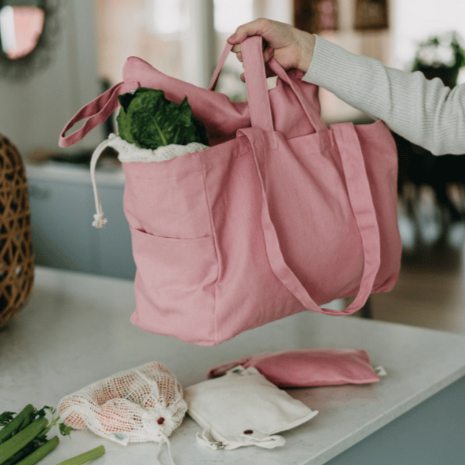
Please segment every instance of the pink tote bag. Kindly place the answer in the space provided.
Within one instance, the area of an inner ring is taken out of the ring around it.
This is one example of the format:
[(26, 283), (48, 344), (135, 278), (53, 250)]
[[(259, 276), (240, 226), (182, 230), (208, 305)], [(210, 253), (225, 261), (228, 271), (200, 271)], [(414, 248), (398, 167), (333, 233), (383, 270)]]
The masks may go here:
[[(350, 314), (362, 307), (371, 293), (390, 291), (399, 274), (401, 247), (397, 218), (397, 153), (395, 143), (386, 125), (380, 120), (370, 125), (334, 124), (328, 129), (321, 118), (317, 87), (301, 80), (303, 73), (295, 70), (285, 72), (273, 58), (268, 65), (278, 75), (276, 87), (268, 91), (262, 54), (262, 37), (254, 36), (242, 43), (248, 102), (231, 102), (226, 95), (214, 91), (219, 74), (231, 47), (226, 45), (208, 90), (167, 76), (136, 57), (128, 57), (123, 72), (124, 80), (81, 109), (62, 131), (59, 146), (66, 147), (78, 141), (95, 126), (104, 122), (119, 105), (117, 96), (140, 86), (165, 90), (166, 98), (179, 103), (186, 96), (196, 116), (205, 123), (211, 146), (202, 151), (160, 162), (141, 162), (123, 163), (125, 178), (124, 209), (131, 231), (134, 258), (137, 266), (135, 281), (136, 309), (130, 320), (138, 327), (157, 334), (171, 335), (188, 342), (201, 345), (218, 344), (242, 332), (305, 310), (310, 310), (336, 316)], [(347, 296), (356, 297), (343, 312), (319, 307), (323, 304)], [(82, 128), (67, 136), (66, 132), (78, 121), (88, 117)]]

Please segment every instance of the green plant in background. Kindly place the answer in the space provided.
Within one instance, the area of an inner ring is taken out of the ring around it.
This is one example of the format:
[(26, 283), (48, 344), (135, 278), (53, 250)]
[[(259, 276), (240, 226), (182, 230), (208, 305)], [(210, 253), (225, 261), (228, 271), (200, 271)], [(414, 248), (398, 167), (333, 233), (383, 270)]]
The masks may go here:
[(439, 36), (432, 36), (425, 41), (418, 44), (418, 49), (412, 67), (412, 71), (421, 71), (429, 80), (438, 77), (448, 86), (452, 88), (457, 84), (457, 80), (460, 69), (465, 66), (465, 50), (462, 45), (464, 41), (456, 31), (452, 31)]
[(162, 90), (141, 87), (130, 93), (123, 94), (118, 97), (121, 107), (117, 118), (119, 137), (141, 148), (154, 150), (161, 146), (173, 144), (186, 145), (192, 142), (198, 142), (208, 146), (208, 135), (202, 122), (194, 116), (186, 97), (180, 104), (167, 100)]

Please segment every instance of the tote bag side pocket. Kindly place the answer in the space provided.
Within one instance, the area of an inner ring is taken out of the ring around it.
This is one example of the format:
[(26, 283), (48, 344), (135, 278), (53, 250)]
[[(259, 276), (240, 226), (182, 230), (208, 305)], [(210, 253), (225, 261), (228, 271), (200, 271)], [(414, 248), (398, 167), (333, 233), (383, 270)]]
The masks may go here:
[(201, 345), (216, 345), (215, 291), (218, 269), (214, 240), (213, 236), (191, 239), (177, 239), (158, 237), (131, 227), (133, 254), (137, 269), (134, 287), (137, 307), (131, 319), (132, 323), (144, 330), (158, 334), (173, 335), (184, 341)]
[(140, 162), (122, 163), (126, 178), (124, 201), (124, 210), (131, 230), (133, 254), (137, 269), (134, 286), (137, 308), (130, 321), (142, 329), (158, 334), (173, 335), (184, 341), (201, 345), (217, 344), (215, 306), (215, 294), (218, 275), (218, 260), (203, 175), (203, 169), (197, 152), (166, 161), (144, 163)]
[(209, 207), (206, 196), (202, 165), (199, 159), (200, 152), (186, 155), (166, 161), (156, 162), (140, 162), (122, 163), (125, 176), (124, 211), (130, 226), (135, 228), (163, 238), (194, 239), (213, 235)]

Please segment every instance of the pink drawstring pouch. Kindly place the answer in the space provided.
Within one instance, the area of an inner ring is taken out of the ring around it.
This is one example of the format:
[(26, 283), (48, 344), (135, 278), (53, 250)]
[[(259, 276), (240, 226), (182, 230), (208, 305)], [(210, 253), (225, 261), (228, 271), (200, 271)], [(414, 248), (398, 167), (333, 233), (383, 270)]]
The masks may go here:
[(254, 367), (272, 383), (279, 387), (305, 387), (332, 386), (348, 384), (365, 384), (379, 382), (379, 377), (386, 374), (382, 367), (373, 368), (370, 363), (370, 358), (364, 350), (346, 349), (305, 349), (271, 353), (265, 353), (242, 358), (238, 360), (220, 365), (210, 370), (207, 375), (212, 378), (221, 376), (233, 368), (240, 365), (245, 368)]

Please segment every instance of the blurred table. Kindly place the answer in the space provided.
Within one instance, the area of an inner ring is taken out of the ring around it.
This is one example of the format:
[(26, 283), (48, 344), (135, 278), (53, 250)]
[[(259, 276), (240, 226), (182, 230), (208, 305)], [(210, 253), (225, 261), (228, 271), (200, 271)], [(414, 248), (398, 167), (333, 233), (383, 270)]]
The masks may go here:
[[(305, 312), (245, 333), (217, 347), (193, 346), (170, 337), (153, 335), (133, 326), (128, 320), (135, 307), (132, 282), (123, 280), (38, 267), (32, 297), (27, 305), (0, 333), (0, 410), (18, 411), (29, 402), (39, 408), (46, 404), (56, 406), (62, 397), (111, 374), (155, 360), (164, 364), (173, 372), (184, 387), (204, 380), (208, 369), (221, 363), (254, 353), (301, 348), (361, 348), (369, 352), (374, 366), (383, 365), (389, 375), (374, 385), (295, 389), (287, 390), (292, 395), (320, 413), (313, 420), (282, 435), (287, 439), (284, 447), (272, 450), (249, 447), (231, 451), (212, 451), (196, 444), (195, 434), (201, 430), (188, 416), (171, 437), (173, 454), (177, 465), (204, 465), (208, 463), (243, 465), (393, 465), (436, 465), (440, 463), (463, 465), (465, 461), (465, 338), (457, 335), (352, 317), (333, 317)], [(71, 438), (62, 437), (59, 447), (42, 461), (40, 465), (52, 465), (101, 444), (105, 445), (107, 453), (94, 464), (133, 465), (153, 463), (158, 445), (151, 443), (121, 446), (98, 437), (87, 431), (73, 431)], [(162, 463), (169, 463), (165, 450), (161, 456)]]

